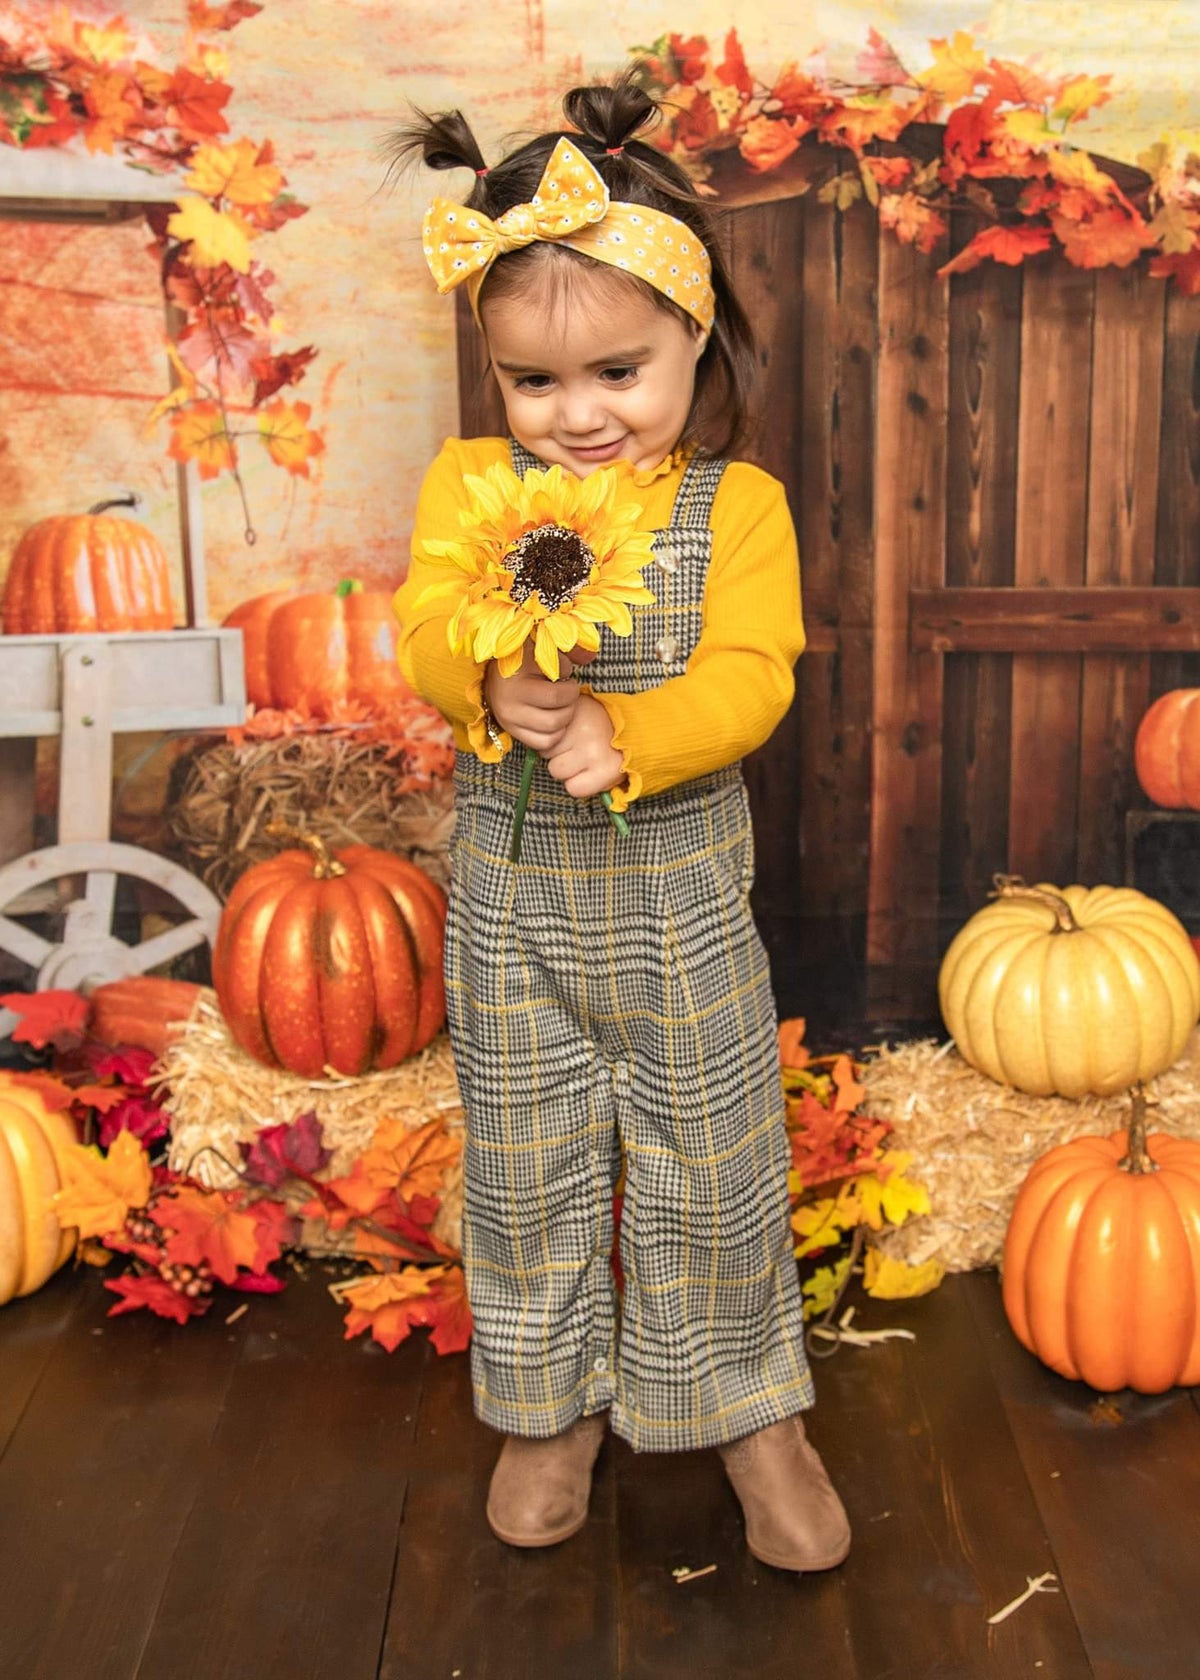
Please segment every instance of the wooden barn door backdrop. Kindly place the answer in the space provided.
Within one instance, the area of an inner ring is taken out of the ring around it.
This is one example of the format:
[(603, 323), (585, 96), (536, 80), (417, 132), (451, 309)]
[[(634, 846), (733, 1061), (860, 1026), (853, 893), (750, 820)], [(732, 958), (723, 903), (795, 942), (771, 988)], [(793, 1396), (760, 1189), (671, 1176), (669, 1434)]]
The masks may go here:
[[(771, 741), (746, 763), (756, 831), (755, 913), (771, 956), (780, 1008), (818, 1020), (933, 1021), (937, 962), (954, 929), (984, 902), (996, 870), (1062, 883), (1124, 880), (1126, 813), (1144, 801), (1133, 777), (1132, 740), (1145, 706), (1168, 687), (1200, 685), (1200, 301), (1137, 268), (1084, 271), (1049, 253), (1012, 270), (989, 263), (945, 281), (935, 271), (970, 235), (965, 225), (928, 255), (899, 243), (864, 202), (841, 214), (813, 193), (777, 198), (791, 183), (746, 180), (725, 221), (734, 279), (761, 342), (761, 426), (752, 457), (786, 483), (799, 534), (808, 647), (798, 667), (796, 704)], [(460, 413), (464, 436), (503, 431), (502, 410), (469, 311), (459, 298)]]

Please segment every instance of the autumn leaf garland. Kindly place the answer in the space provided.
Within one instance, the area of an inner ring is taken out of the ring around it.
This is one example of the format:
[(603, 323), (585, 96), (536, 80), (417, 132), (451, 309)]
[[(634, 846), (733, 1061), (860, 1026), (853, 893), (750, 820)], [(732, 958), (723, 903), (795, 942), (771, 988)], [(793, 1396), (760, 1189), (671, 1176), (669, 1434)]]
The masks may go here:
[[(873, 27), (851, 83), (829, 73), (818, 53), (805, 65), (789, 63), (767, 84), (749, 71), (736, 30), (729, 31), (719, 57), (705, 36), (669, 33), (636, 52), (646, 84), (662, 99), (666, 121), (650, 139), (703, 182), (710, 176), (715, 155), (735, 149), (752, 172), (777, 170), (807, 141), (841, 150), (817, 197), (843, 212), (863, 197), (878, 209), (881, 224), (920, 250), (932, 251), (946, 234), (949, 210), (962, 210), (985, 223), (941, 272), (943, 276), (967, 270), (986, 260), (1014, 266), (1044, 250), (1057, 249), (1076, 267), (1128, 266), (1147, 252), (1152, 276), (1173, 277), (1186, 295), (1200, 293), (1200, 155), (1160, 142), (1137, 158), (1149, 184), (1127, 194), (1079, 143), (1076, 131), (1090, 113), (1111, 98), (1109, 75), (1043, 76), (1035, 67), (991, 57), (966, 30), (931, 42), (932, 64), (913, 72)], [(939, 150), (930, 157), (929, 124), (941, 124)]]
[[(237, 453), (240, 438), (257, 436), (272, 460), (292, 475), (309, 477), (311, 460), (325, 448), (321, 434), (310, 427), (311, 407), (277, 395), (302, 380), (316, 349), (274, 350), (271, 276), (254, 254), (256, 241), (307, 210), (288, 191), (269, 141), (229, 140), (225, 107), (231, 95), (224, 50), (201, 36), (226, 31), (263, 8), (251, 0), (214, 5), (188, 0), (189, 46), (187, 62), (169, 72), (147, 61), (140, 40), (120, 16), (101, 22), (80, 20), (59, 7), (43, 19), (5, 9), (0, 15), (0, 143), (27, 149), (57, 147), (81, 140), (89, 151), (116, 154), (151, 174), (185, 170), (184, 190), (171, 208), (147, 211), (167, 298), (186, 318), (171, 353), (177, 384), (148, 417), (150, 427), (170, 415), (169, 456), (195, 462), (203, 479), (232, 474), (246, 506)], [(254, 417), (251, 427), (238, 422), (242, 414)]]

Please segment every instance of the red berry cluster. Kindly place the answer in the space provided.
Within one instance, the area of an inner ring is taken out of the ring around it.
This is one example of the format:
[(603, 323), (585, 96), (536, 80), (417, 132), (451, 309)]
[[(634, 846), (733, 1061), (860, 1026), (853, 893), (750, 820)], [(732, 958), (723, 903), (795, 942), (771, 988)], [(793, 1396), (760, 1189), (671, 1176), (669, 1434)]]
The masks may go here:
[(173, 1229), (159, 1225), (143, 1210), (130, 1210), (125, 1220), (125, 1234), (141, 1260), (157, 1272), (174, 1291), (191, 1299), (211, 1296), (214, 1287), (212, 1267), (203, 1259), (195, 1266), (169, 1260), (166, 1256), (166, 1244), (175, 1233)]

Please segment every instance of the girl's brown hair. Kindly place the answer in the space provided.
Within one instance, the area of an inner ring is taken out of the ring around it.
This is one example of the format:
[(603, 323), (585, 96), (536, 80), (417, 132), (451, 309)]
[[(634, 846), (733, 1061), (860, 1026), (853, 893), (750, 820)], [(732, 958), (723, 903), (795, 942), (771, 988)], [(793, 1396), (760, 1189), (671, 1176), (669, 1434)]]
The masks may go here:
[[(568, 128), (540, 135), (489, 168), (465, 119), (458, 110), (434, 116), (416, 111), (413, 121), (396, 130), (386, 144), (391, 174), (419, 156), (432, 169), (470, 168), (477, 177), (466, 204), (495, 219), (516, 205), (531, 202), (556, 141), (565, 135), (577, 142), (606, 184), (612, 200), (644, 205), (683, 221), (703, 242), (710, 256), (716, 314), (709, 340), (697, 364), (695, 394), (683, 437), (715, 455), (730, 454), (745, 437), (756, 361), (752, 330), (735, 294), (715, 234), (713, 219), (683, 169), (640, 137), (660, 120), (659, 107), (639, 83), (635, 65), (608, 84), (576, 88), (567, 93), (562, 105)], [(497, 259), (481, 287), (481, 301), (522, 289), (551, 250), (555, 259), (597, 266), (589, 258), (566, 247), (536, 244)], [(618, 281), (635, 281), (656, 306), (690, 323), (691, 317), (648, 283), (622, 272)]]

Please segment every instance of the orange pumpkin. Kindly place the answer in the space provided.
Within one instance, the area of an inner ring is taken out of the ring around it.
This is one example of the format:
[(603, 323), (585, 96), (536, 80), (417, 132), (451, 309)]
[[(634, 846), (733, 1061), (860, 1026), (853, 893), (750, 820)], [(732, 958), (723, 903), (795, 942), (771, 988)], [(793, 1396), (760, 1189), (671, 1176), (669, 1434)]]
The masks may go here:
[(74, 1126), (65, 1114), (49, 1109), (32, 1088), (18, 1084), (11, 1074), (0, 1073), (0, 1304), (35, 1291), (68, 1259), (75, 1247), (76, 1231), (61, 1229), (49, 1199), (61, 1186), (59, 1162), (64, 1151), (76, 1142)]
[(1136, 1091), (1131, 1129), (1108, 1136), (1085, 1135), (1049, 1151), (1031, 1170), (1017, 1196), (1006, 1237), (1003, 1267), (1003, 1300), (1008, 1319), (1019, 1340), (1053, 1370), (1105, 1392), (1129, 1387), (1148, 1394), (1200, 1382), (1200, 1142), (1157, 1134), (1146, 1137), (1144, 1097)]
[(446, 903), (444, 891), (417, 867), (396, 855), (359, 845), (328, 852), (317, 836), (302, 836), (310, 850), (291, 849), (251, 867), (238, 879), (222, 915), (213, 957), (213, 982), (228, 1028), (242, 1048), (263, 1063), (318, 1079), (329, 1069), (350, 1076), (391, 1067), (423, 1048), (441, 1027), (446, 1013), (442, 961)]
[(37, 634), (169, 630), (174, 623), (170, 589), (170, 564), (163, 546), (145, 525), (107, 514), (108, 507), (137, 505), (137, 497), (97, 504), (85, 515), (56, 516), (38, 522), (22, 535), (9, 565), (1, 613), (6, 634)]
[(327, 717), (347, 700), (379, 708), (411, 694), (396, 663), (396, 623), (389, 593), (364, 590), (355, 580), (344, 580), (333, 592), (294, 595), (275, 591), (241, 604), (224, 620), (225, 627), (242, 630), (248, 699), (258, 708), (305, 709), (317, 717)]
[(1158, 805), (1170, 808), (1200, 809), (1200, 688), (1174, 690), (1163, 695), (1144, 713), (1135, 738), (1135, 765), (1138, 781), (1148, 798)]
[(112, 1047), (123, 1045), (139, 1046), (161, 1056), (171, 1040), (175, 1027), (188, 1020), (201, 988), (189, 982), (149, 976), (132, 976), (97, 986), (91, 993), (88, 1032), (95, 1040)]

